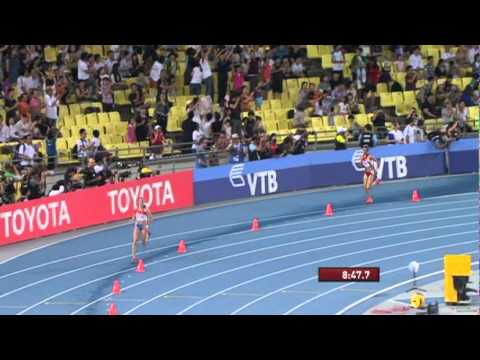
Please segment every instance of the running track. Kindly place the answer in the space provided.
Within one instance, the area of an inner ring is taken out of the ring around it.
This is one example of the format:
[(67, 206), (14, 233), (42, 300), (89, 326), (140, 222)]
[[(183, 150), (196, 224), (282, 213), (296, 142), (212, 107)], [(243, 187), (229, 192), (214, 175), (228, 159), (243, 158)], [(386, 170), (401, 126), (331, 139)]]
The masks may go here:
[[(450, 253), (472, 253), (474, 262), (478, 261), (479, 240), (477, 174), (386, 183), (374, 189), (375, 205), (364, 205), (361, 187), (321, 190), (216, 207), (157, 218), (152, 229), (153, 239), (145, 250), (140, 246), (140, 255), (146, 262), (146, 273), (136, 273), (130, 261), (131, 225), (119, 226), (74, 238), (15, 258), (0, 265), (0, 314), (105, 314), (113, 299), (122, 314), (361, 314), (373, 306), (411, 287), (407, 264), (414, 259), (421, 263), (419, 286), (442, 278), (443, 256)], [(318, 283), (316, 277), (318, 266), (381, 266), (381, 283)], [(323, 215), (325, 204), (331, 200), (336, 208), (335, 216), (329, 219)], [(256, 215), (262, 222), (261, 232), (250, 232), (250, 221)], [(418, 204), (410, 202), (411, 190), (419, 188), (424, 200)], [(120, 296), (111, 295), (112, 282), (120, 278), (123, 290)], [(187, 254), (177, 254), (176, 247), (181, 238), (188, 243)]]

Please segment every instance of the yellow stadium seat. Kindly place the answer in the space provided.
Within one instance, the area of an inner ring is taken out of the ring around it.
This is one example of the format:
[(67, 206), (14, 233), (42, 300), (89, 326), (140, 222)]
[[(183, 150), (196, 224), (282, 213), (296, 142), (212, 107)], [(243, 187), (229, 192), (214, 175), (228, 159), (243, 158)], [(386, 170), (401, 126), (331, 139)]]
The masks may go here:
[(349, 67), (353, 59), (353, 57), (357, 54), (353, 53), (345, 53), (344, 58), (345, 56), (345, 63), (346, 67)]
[(281, 101), (278, 99), (274, 99), (270, 100), (270, 106), (272, 110), (276, 110), (281, 109)]
[(117, 112), (109, 112), (108, 115), (110, 119), (111, 122), (119, 122), (121, 121), (120, 114)]
[(97, 113), (91, 113), (86, 115), (86, 119), (87, 123), (89, 126), (98, 127), (99, 121), (98, 123)]
[(155, 112), (155, 108), (154, 107), (150, 107), (148, 110), (148, 116), (150, 117), (154, 117)]
[(124, 122), (119, 122), (121, 123), (116, 123), (114, 124), (115, 128), (115, 134), (120, 135), (126, 135), (127, 131), (127, 124)]
[(394, 106), (393, 98), (392, 97), (392, 93), (391, 93), (385, 92), (387, 93), (380, 93), (380, 105), (383, 107), (389, 107)]
[(415, 104), (417, 103), (414, 91), (404, 91), (403, 93), (404, 99), (404, 103), (407, 104)]
[(97, 114), (98, 121), (101, 125), (102, 124), (110, 123), (110, 119), (108, 113), (107, 113), (102, 112)]
[(68, 149), (73, 149), (73, 148), (77, 143), (77, 141), (78, 139), (74, 137), (69, 137), (71, 138), (65, 138), (65, 142), (66, 141), (68, 145)]
[(333, 50), (333, 46), (331, 45), (318, 45), (319, 54), (322, 56), (325, 55), (331, 55)]
[(64, 124), (66, 128), (70, 128), (71, 126), (75, 126), (75, 120), (73, 116), (65, 116), (63, 119)]
[(275, 133), (278, 131), (277, 128), (277, 126), (275, 122), (264, 122), (265, 129), (268, 134)]
[(50, 63), (55, 62), (56, 62), (57, 58), (58, 51), (56, 47), (54, 47), (48, 46), (44, 48), (44, 53), (45, 61)]
[(285, 132), (289, 130), (289, 124), (288, 120), (284, 119), (277, 121), (277, 126), (280, 132)]
[(312, 117), (312, 126), (315, 132), (316, 131), (323, 131), (324, 129), (324, 125), (323, 118), (321, 117)]
[(465, 77), (463, 78), (462, 79), (462, 90), (463, 90), (472, 82), (473, 78), (469, 77)]
[(57, 149), (67, 149), (68, 147), (68, 145), (65, 139), (66, 138), (58, 138), (56, 142), (56, 145)]
[(74, 103), (69, 105), (69, 111), (71, 116), (79, 115), (83, 113), (82, 112), (79, 104), (78, 103)]
[(359, 125), (363, 127), (364, 126), (367, 124), (372, 123), (369, 120), (368, 114), (356, 114), (355, 117), (355, 119), (358, 124)]
[(320, 54), (319, 52), (318, 45), (307, 45), (307, 57), (310, 58), (320, 58)]
[(114, 134), (116, 135), (111, 135), (111, 140), (112, 144), (118, 144), (123, 142), (123, 136), (121, 135)]
[(337, 127), (346, 127), (347, 125), (347, 123), (344, 115), (338, 115), (334, 117), (335, 125)]
[(111, 135), (115, 133), (115, 125), (112, 123), (106, 123), (102, 124), (105, 130), (105, 134)]
[(71, 132), (71, 128), (61, 127), (57, 128), (59, 129), (61, 136), (65, 137), (63, 138), (70, 137), (72, 136)]
[(365, 106), (366, 105), (362, 104), (357, 105), (359, 106), (359, 109), (361, 114), (365, 114), (366, 112)]
[(87, 123), (85, 115), (76, 115), (75, 117), (75, 121), (76, 125), (80, 127), (84, 127), (87, 126)]
[(378, 83), (376, 89), (377, 94), (380, 94), (388, 92), (388, 88), (386, 83)]
[(332, 57), (333, 56), (329, 53), (321, 56), (322, 62), (322, 66), (324, 69), (328, 69), (333, 68)]
[(69, 116), (69, 110), (67, 105), (60, 105), (59, 108), (59, 118), (62, 118), (66, 116)]
[(473, 106), (468, 108), (469, 114), (470, 119), (476, 121), (477, 123), (480, 119), (480, 115), (479, 108), (478, 106)]
[(114, 100), (116, 105), (121, 105), (119, 106), (125, 105), (129, 105), (130, 103), (127, 96), (125, 91), (123, 90), (116, 90), (118, 91), (114, 91)]
[(456, 85), (459, 89), (463, 90), (462, 85), (463, 87), (462, 80), (461, 78), (455, 78), (453, 79), (452, 80), (452, 84)]
[(101, 140), (102, 144), (109, 144), (113, 141), (112, 140), (110, 135), (105, 135), (101, 134)]
[(403, 93), (401, 92), (393, 92), (391, 93), (392, 97), (392, 100), (394, 105), (399, 105), (404, 103)]

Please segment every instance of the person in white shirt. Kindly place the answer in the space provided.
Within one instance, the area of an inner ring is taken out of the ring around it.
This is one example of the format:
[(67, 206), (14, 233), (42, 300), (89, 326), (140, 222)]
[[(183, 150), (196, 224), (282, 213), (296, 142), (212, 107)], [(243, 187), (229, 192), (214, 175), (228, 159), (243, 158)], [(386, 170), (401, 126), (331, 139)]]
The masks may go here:
[(87, 81), (90, 77), (88, 61), (88, 54), (86, 53), (82, 53), (77, 65), (77, 74), (78, 80), (83, 80)]
[(423, 59), (422, 58), (419, 47), (418, 46), (410, 56), (409, 59), (409, 63), (411, 67), (412, 65), (413, 70), (422, 70), (424, 67)]
[(451, 50), (450, 46), (449, 48), (446, 48), (444, 53), (442, 54), (441, 58), (446, 61), (448, 62), (448, 60), (453, 59), (455, 59), (456, 56), (455, 55)]
[(46, 115), (48, 121), (50, 126), (55, 125), (56, 125), (58, 119), (58, 115), (59, 101), (54, 94), (52, 88), (48, 87), (46, 91), (45, 97)]
[(152, 66), (150, 71), (150, 75), (151, 87), (157, 87), (158, 82), (160, 78), (161, 71), (163, 70), (164, 66), (164, 58), (162, 57), (156, 57), (156, 58)]
[(0, 114), (0, 143), (4, 143), (9, 141), (10, 137), (10, 129), (8, 125), (6, 123), (3, 117)]
[(302, 77), (304, 76), (304, 72), (305, 70), (303, 65), (302, 60), (299, 56), (292, 65), (291, 70), (293, 75), (298, 77)]
[(93, 145), (91, 144), (87, 138), (87, 132), (85, 129), (81, 129), (80, 132), (80, 138), (77, 142), (77, 154), (78, 158), (82, 161), (82, 166), (84, 166), (88, 157), (93, 149)]
[(194, 123), (194, 130), (192, 134), (192, 142), (193, 140), (192, 149), (195, 150), (196, 150), (198, 143), (198, 142), (202, 136), (202, 133), (200, 132), (198, 123)]
[(209, 95), (212, 99), (214, 98), (213, 85), (213, 78), (212, 73), (208, 59), (208, 56), (211, 48), (210, 48), (205, 52), (203, 53), (201, 58), (199, 62), (201, 68), (202, 74), (202, 78), (206, 88), (206, 95)]
[(23, 138), (27, 136), (32, 134), (33, 125), (31, 120), (27, 117), (25, 116), (20, 119), (15, 125), (15, 135), (19, 138)]
[(28, 135), (23, 138), (24, 139), (20, 141), (20, 145), (18, 150), (18, 154), (21, 160), (19, 165), (23, 168), (24, 167), (29, 167), (33, 166), (35, 155), (36, 157), (36, 151), (33, 145), (32, 144), (32, 140), (31, 136)]
[(405, 127), (404, 132), (405, 144), (410, 144), (418, 142), (419, 140), (422, 141), (423, 139), (423, 131), (419, 128), (415, 122), (412, 122)]
[(403, 144), (405, 143), (405, 139), (404, 132), (401, 130), (399, 122), (395, 122), (394, 125), (394, 129), (389, 132), (388, 135), (389, 144)]
[(471, 64), (473, 64), (475, 60), (475, 56), (478, 54), (480, 54), (480, 45), (474, 45), (470, 47), (468, 51), (468, 62)]
[(196, 96), (200, 95), (201, 90), (202, 76), (202, 72), (199, 64), (197, 60), (194, 64), (192, 71), (192, 75), (190, 83), (190, 91), (191, 95), (196, 95)]
[(336, 72), (340, 74), (340, 79), (344, 78), (343, 77), (343, 73), (345, 60), (344, 57), (343, 52), (340, 45), (338, 45), (332, 55), (333, 71), (334, 72)]

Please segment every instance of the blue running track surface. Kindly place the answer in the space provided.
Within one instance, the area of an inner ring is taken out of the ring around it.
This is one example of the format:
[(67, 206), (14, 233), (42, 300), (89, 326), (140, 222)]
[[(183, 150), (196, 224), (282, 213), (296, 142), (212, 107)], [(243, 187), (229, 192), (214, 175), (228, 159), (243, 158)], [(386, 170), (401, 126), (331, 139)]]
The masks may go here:
[[(138, 256), (145, 261), (145, 273), (136, 273), (130, 257), (132, 225), (118, 226), (87, 234), (22, 255), (0, 265), (0, 314), (106, 314), (110, 304), (115, 301), (121, 314), (361, 314), (372, 307), (408, 289), (411, 275), (407, 268), (409, 262), (415, 260), (421, 263), (419, 286), (442, 278), (443, 258), (445, 254), (471, 253), (474, 263), (478, 261), (479, 240), (477, 174), (464, 175), (383, 183), (372, 190), (376, 202), (368, 206), (361, 186), (324, 189), (217, 206), (158, 217), (152, 227), (152, 240), (145, 249), (140, 243)], [(318, 266), (380, 266), (382, 280), (377, 283), (318, 283), (317, 277)], [(122, 293), (116, 296), (111, 293), (113, 282), (116, 278), (122, 283)], [(252, 217), (260, 218), (261, 230), (255, 233), (250, 230)], [(335, 214), (332, 218), (324, 216), (325, 204), (334, 203)], [(416, 204), (410, 200), (413, 189), (418, 189), (424, 200)], [(179, 240), (185, 240), (188, 248), (185, 254), (176, 253)]]

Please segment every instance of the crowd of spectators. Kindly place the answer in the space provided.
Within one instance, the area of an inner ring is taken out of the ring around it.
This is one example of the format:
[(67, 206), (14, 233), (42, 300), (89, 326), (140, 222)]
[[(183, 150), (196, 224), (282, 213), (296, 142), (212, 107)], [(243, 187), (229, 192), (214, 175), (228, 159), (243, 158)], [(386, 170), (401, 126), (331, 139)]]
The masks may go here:
[[(0, 45), (0, 96), (3, 100), (5, 117), (0, 115), (0, 143), (10, 143), (0, 149), (3, 154), (14, 153), (15, 162), (2, 165), (0, 188), (1, 197), (6, 203), (14, 182), (21, 184), (20, 199), (31, 198), (47, 193), (44, 179), (55, 166), (54, 159), (57, 155), (56, 140), (62, 136), (57, 124), (60, 105), (87, 102), (101, 102), (104, 112), (118, 110), (114, 95), (115, 90), (129, 88), (130, 116), (127, 139), (129, 143), (149, 141), (152, 159), (161, 157), (166, 141), (172, 135), (167, 132), (169, 115), (180, 86), (188, 86), (195, 98), (187, 104), (187, 116), (182, 125), (183, 153), (197, 153), (197, 166), (202, 167), (218, 164), (225, 153), (231, 163), (304, 153), (307, 144), (309, 120), (321, 116), (328, 117), (328, 126), (337, 129), (335, 149), (344, 149), (348, 140), (374, 145), (385, 138), (390, 143), (409, 143), (431, 140), (442, 147), (471, 129), (467, 107), (480, 105), (480, 46), (459, 46), (455, 54), (448, 45), (438, 62), (431, 56), (424, 61), (417, 46), (393, 46), (389, 49), (394, 55), (394, 60), (388, 61), (375, 46), (337, 45), (331, 55), (332, 71), (321, 70), (320, 84), (303, 82), (290, 119), (297, 132), (277, 142), (278, 133), (267, 133), (265, 123), (254, 111), (261, 108), (270, 91), (277, 100), (283, 98), (285, 79), (307, 77), (314, 73), (305, 45), (187, 45), (185, 52), (185, 71), (180, 73), (178, 45), (111, 45), (105, 57), (90, 52), (87, 45), (56, 45), (56, 58), (52, 61), (46, 58), (46, 45)], [(81, 187), (113, 180), (105, 164), (114, 161), (112, 154), (105, 151), (99, 131), (90, 133), (81, 128), (72, 155), (81, 161), (81, 167), (69, 172), (71, 181), (55, 187), (54, 191), (75, 189), (79, 182)], [(389, 91), (419, 90), (417, 98), (419, 111), (413, 109), (407, 116), (399, 117), (380, 107), (376, 90), (378, 83), (385, 83)], [(373, 125), (361, 126), (355, 121), (355, 114), (374, 113)], [(426, 131), (425, 120), (441, 118), (445, 126), (430, 133)], [(463, 90), (452, 83), (452, 79), (469, 75), (474, 80)], [(391, 77), (392, 67), (398, 72), (405, 72), (405, 87)], [(351, 77), (345, 77), (346, 53), (354, 53), (350, 66)], [(154, 118), (149, 117), (148, 110), (152, 105), (146, 99), (155, 93)], [(340, 126), (336, 123), (336, 115), (345, 115), (348, 124)], [(435, 80), (446, 77), (446, 81), (434, 88)], [(46, 147), (41, 149), (34, 140), (44, 140)], [(136, 82), (127, 86), (126, 80), (135, 76)], [(387, 131), (386, 122), (392, 122), (395, 129)], [(417, 86), (419, 80), (425, 80), (425, 86)]]

